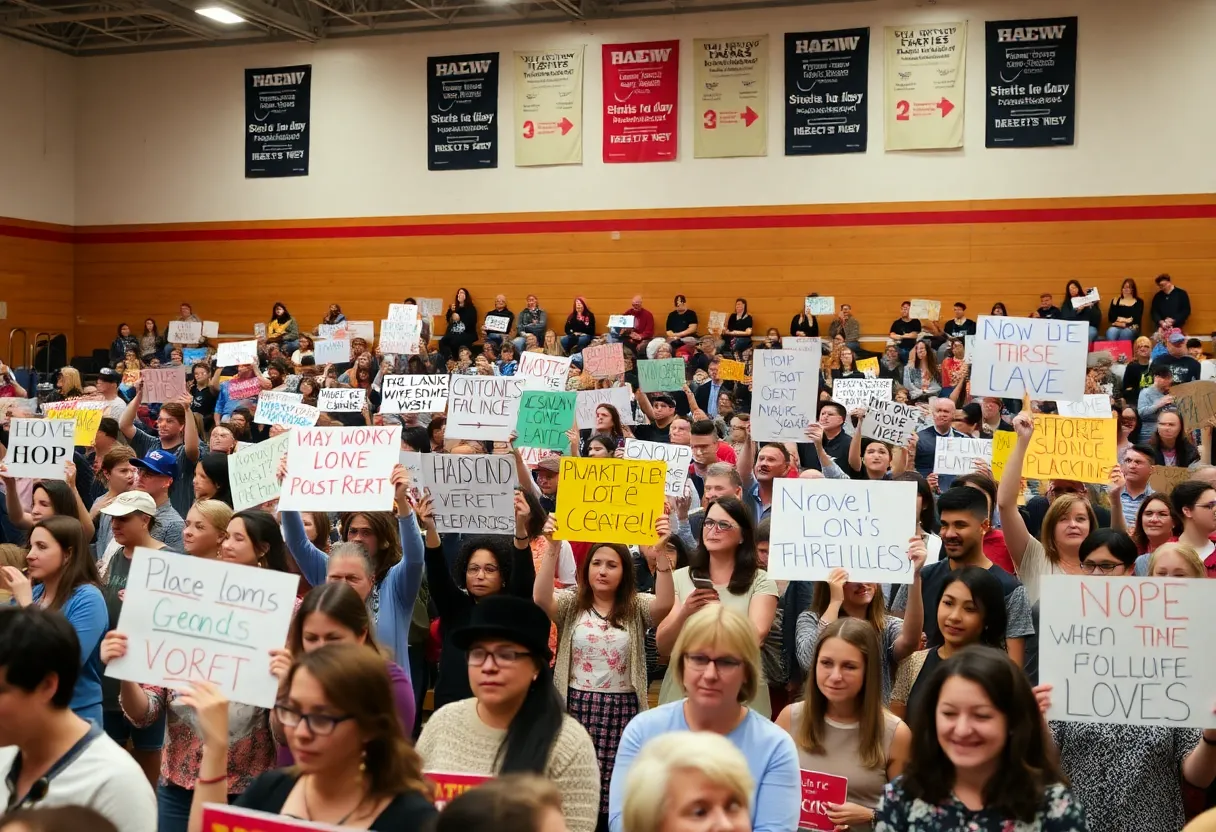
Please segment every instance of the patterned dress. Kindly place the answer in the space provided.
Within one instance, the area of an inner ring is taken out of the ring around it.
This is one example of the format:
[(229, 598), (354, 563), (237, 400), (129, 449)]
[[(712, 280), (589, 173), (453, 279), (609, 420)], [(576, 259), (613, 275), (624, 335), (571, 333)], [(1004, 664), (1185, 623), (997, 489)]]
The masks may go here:
[[(1055, 784), (1045, 790), (1040, 808), (1032, 821), (1027, 822), (1009, 818), (994, 810), (982, 809), (974, 812), (954, 797), (942, 804), (929, 804), (918, 798), (910, 798), (903, 790), (901, 777), (888, 784), (877, 808), (874, 832), (1088, 832), (1089, 828), (1084, 810), (1072, 792), (1063, 785)], [(1106, 832), (1096, 828), (1093, 832)]]

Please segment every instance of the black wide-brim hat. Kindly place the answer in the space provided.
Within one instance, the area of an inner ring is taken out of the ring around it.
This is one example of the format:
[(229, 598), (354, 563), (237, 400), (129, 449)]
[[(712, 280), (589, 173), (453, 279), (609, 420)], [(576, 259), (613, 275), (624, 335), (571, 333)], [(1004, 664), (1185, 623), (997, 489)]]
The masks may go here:
[(452, 643), (459, 649), (468, 651), (475, 642), (485, 639), (500, 639), (521, 645), (531, 653), (547, 662), (550, 655), (548, 644), (551, 624), (547, 615), (540, 607), (530, 600), (508, 595), (493, 595), (478, 602), (474, 605), (468, 624), (454, 631), (452, 635)]

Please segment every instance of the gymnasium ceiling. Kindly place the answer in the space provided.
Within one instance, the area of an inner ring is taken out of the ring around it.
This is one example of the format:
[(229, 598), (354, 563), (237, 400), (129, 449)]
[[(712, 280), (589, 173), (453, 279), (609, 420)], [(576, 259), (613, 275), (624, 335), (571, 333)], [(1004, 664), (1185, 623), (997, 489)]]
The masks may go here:
[[(224, 45), (295, 41), (315, 42), (325, 38), (541, 23), (569, 22), (714, 11), (814, 5), (842, 0), (108, 0), (0, 0), (0, 34), (76, 55), (94, 55)], [(220, 6), (244, 18), (245, 22), (228, 26), (202, 17), (194, 10), (206, 6)]]

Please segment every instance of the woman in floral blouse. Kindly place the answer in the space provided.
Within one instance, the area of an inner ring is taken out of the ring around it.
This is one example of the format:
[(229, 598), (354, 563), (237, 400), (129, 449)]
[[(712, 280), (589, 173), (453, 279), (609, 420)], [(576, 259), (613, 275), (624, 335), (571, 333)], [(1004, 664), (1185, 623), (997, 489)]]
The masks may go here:
[(551, 517), (543, 527), (547, 548), (536, 574), (533, 598), (558, 628), (558, 646), (554, 671), (554, 682), (571, 715), (584, 726), (592, 738), (601, 770), (600, 821), (606, 829), (609, 784), (621, 736), (629, 721), (648, 705), (645, 632), (668, 614), (674, 602), (673, 563), (663, 554), (669, 530), (668, 519), (665, 515), (655, 523), (659, 539), (655, 544), (657, 567), (655, 594), (638, 593), (635, 584), (635, 565), (628, 549), (620, 544), (596, 544), (579, 566), (577, 588), (554, 592), (554, 579), (562, 543), (553, 539), (556, 526)]
[(1042, 715), (1050, 700), (1050, 685), (1032, 690), (1023, 672), (1002, 650), (978, 645), (966, 648), (939, 665), (912, 715), (912, 752), (903, 774), (887, 785), (876, 812), (874, 832), (1089, 832), (1085, 811), (1066, 783), (1052, 755)]

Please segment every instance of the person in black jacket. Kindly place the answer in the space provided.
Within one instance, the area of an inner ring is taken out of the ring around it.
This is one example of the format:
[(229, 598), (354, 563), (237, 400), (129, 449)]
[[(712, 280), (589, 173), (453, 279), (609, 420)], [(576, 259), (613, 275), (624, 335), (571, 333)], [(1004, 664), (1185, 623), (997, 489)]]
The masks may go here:
[(124, 322), (117, 326), (117, 336), (112, 342), (109, 352), (109, 358), (111, 367), (124, 360), (128, 351), (132, 351), (139, 355), (139, 341), (132, 333), (128, 324)]
[(1106, 333), (1106, 341), (1122, 340), (1134, 340), (1140, 335), (1143, 321), (1144, 307), (1143, 299), (1139, 298), (1136, 282), (1129, 278), (1123, 281), (1119, 296), (1111, 301), (1108, 312), (1109, 327)]
[(574, 355), (587, 346), (595, 335), (595, 318), (594, 314), (587, 305), (584, 297), (579, 296), (574, 299), (572, 310), (566, 321), (564, 329), (565, 334), (560, 340), (561, 346), (567, 355)]
[(1158, 290), (1151, 303), (1151, 315), (1155, 324), (1159, 326), (1165, 321), (1167, 327), (1183, 329), (1191, 313), (1188, 292), (1175, 286), (1170, 275), (1162, 273), (1155, 280)]
[(462, 287), (457, 290), (454, 300), (447, 313), (447, 330), (440, 340), (439, 345), (440, 353), (447, 359), (454, 357), (461, 347), (472, 347), (477, 338), (478, 330), (477, 312), (468, 290)]
[(1091, 344), (1097, 339), (1101, 322), (1101, 311), (1096, 302), (1085, 305), (1078, 309), (1074, 304), (1074, 300), (1082, 298), (1087, 294), (1078, 280), (1073, 279), (1067, 282), (1065, 297), (1060, 316), (1063, 320), (1074, 320), (1086, 323), (1088, 327), (1088, 339)]

